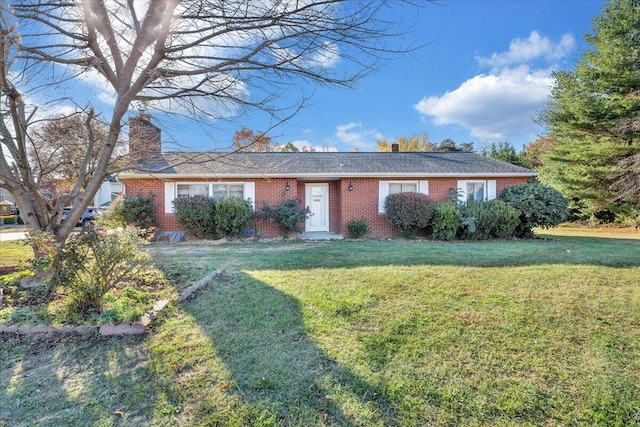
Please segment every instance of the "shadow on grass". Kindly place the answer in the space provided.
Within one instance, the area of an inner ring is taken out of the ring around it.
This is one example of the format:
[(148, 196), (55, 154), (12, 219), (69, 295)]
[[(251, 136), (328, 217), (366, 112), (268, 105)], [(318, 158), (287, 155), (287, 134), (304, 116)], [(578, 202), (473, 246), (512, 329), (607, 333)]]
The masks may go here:
[(103, 341), (91, 340), (71, 340), (59, 343), (43, 342), (21, 342), (13, 340), (0, 342), (0, 425), (16, 427), (23, 426), (149, 425), (153, 406), (157, 406), (158, 384), (149, 374), (144, 347), (140, 339), (127, 339)]
[(244, 274), (220, 277), (199, 294), (196, 299), (186, 304), (184, 308), (206, 335), (212, 350), (230, 373), (228, 381), (214, 387), (219, 389), (228, 388), (228, 393), (233, 393), (240, 399), (232, 414), (226, 413), (211, 403), (199, 402), (200, 408), (194, 409), (200, 425), (343, 425), (397, 425), (392, 404), (378, 386), (362, 379), (350, 369), (331, 358), (309, 336), (298, 301), (294, 298)]

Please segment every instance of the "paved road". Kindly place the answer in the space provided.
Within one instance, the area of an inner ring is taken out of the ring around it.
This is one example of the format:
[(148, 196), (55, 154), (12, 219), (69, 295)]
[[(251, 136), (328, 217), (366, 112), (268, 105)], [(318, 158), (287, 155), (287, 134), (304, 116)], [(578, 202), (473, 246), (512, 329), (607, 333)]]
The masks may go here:
[(25, 232), (2, 232), (4, 233), (0, 233), (0, 242), (12, 241), (19, 240), (23, 240), (25, 237)]

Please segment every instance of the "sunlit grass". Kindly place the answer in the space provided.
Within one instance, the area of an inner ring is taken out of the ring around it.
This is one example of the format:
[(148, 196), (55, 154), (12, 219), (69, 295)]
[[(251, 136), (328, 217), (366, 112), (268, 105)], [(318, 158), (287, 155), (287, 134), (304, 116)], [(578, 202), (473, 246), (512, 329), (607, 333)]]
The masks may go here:
[(206, 425), (375, 426), (454, 425), (632, 425), (640, 423), (640, 240), (548, 236), (545, 240), (456, 243), (405, 241), (350, 241), (314, 244), (290, 242), (269, 244), (199, 245), (153, 245), (154, 258), (178, 280), (190, 283), (213, 268), (225, 271), (188, 302), (168, 307), (145, 339), (31, 344), (10, 340), (0, 343), (0, 425)]
[(33, 258), (33, 252), (32, 248), (21, 241), (4, 241), (0, 240), (0, 268), (12, 267), (13, 268), (28, 264)]
[(536, 230), (536, 234), (543, 237), (555, 237), (559, 236), (572, 237), (587, 237), (613, 239), (631, 239), (635, 240), (640, 239), (640, 230), (632, 228), (616, 227), (597, 227), (593, 228), (587, 227), (579, 227), (568, 224), (560, 227), (544, 230), (540, 229)]

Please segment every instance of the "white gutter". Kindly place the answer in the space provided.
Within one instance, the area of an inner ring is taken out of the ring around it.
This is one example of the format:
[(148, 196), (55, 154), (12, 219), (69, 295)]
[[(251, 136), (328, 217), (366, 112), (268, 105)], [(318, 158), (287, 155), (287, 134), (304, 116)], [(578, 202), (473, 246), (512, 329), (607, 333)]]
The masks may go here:
[(259, 174), (186, 174), (164, 173), (152, 173), (145, 172), (141, 173), (119, 173), (120, 179), (145, 179), (152, 178), (164, 180), (187, 179), (270, 179), (279, 178), (305, 180), (313, 180), (324, 179), (328, 180), (346, 178), (415, 178), (419, 177), (432, 178), (436, 178), (441, 177), (446, 178), (455, 177), (464, 178), (487, 177), (525, 177), (538, 176), (539, 172), (526, 173), (522, 172), (518, 173), (493, 173), (489, 172), (483, 173), (420, 173), (416, 172), (408, 173), (340, 173), (306, 174), (269, 174), (265, 173)]

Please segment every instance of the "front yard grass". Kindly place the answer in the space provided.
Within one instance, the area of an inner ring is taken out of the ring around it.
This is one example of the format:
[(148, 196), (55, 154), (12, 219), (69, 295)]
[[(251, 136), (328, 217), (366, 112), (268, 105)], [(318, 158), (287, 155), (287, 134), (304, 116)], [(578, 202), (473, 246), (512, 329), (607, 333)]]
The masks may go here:
[(194, 299), (165, 311), (146, 338), (84, 342), (73, 339), (55, 344), (7, 339), (0, 344), (0, 425), (293, 425), (402, 426), (429, 425), (640, 425), (640, 240), (546, 236), (548, 240), (463, 243), (358, 241), (224, 245), (153, 245), (154, 260), (178, 282), (191, 281), (218, 267), (224, 271)]
[(22, 241), (0, 241), (0, 274), (2, 274), (4, 270), (13, 270), (22, 265), (27, 266), (33, 258), (33, 252), (31, 248)]

